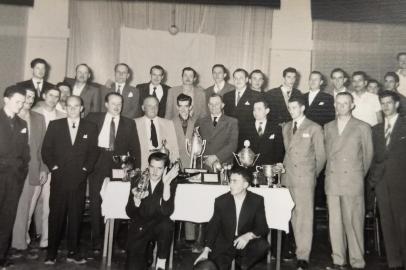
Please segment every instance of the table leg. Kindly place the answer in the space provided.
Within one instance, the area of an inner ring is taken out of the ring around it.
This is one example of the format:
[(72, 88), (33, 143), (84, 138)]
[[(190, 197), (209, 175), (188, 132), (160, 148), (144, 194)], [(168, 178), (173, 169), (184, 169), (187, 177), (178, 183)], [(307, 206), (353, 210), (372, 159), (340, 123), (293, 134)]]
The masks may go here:
[(109, 267), (111, 266), (112, 254), (113, 245), (114, 229), (114, 225), (115, 219), (110, 219), (110, 225), (109, 236), (108, 251), (107, 266)]
[(282, 232), (283, 231), (279, 230), (277, 232), (277, 255), (276, 270), (280, 270), (281, 256), (281, 248), (282, 236)]
[(174, 236), (172, 240), (170, 249), (169, 262), (169, 270), (172, 270), (173, 268), (173, 255), (174, 245), (175, 233), (174, 231)]
[(267, 263), (268, 267), (267, 267), (269, 270), (272, 269), (271, 251), (272, 241), (272, 231), (270, 228), (267, 236), (267, 240), (269, 244), (269, 249), (267, 253)]
[(110, 224), (110, 219), (107, 219), (105, 225), (104, 239), (103, 250), (103, 258), (104, 260), (107, 256), (107, 250), (109, 238), (108, 239), (109, 234)]

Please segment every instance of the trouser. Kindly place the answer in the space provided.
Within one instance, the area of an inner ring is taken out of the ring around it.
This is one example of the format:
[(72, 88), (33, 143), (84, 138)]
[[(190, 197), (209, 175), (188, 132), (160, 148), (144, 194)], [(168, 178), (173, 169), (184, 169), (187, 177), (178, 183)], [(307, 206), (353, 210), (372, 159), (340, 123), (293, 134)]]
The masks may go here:
[(249, 241), (245, 248), (241, 250), (238, 250), (233, 247), (228, 250), (219, 253), (214, 250), (209, 254), (209, 259), (213, 261), (217, 266), (219, 270), (229, 270), (231, 266), (232, 260), (235, 259), (236, 265), (240, 267), (241, 270), (251, 269), (258, 261), (264, 257), (268, 250), (269, 246), (266, 240), (261, 238), (254, 239)]
[[(84, 209), (86, 188), (86, 182), (84, 181), (75, 189), (69, 190), (57, 184), (51, 185), (50, 205), (49, 226), (49, 237), (48, 252), (47, 256), (51, 258), (56, 258), (58, 248), (63, 235), (64, 224), (67, 216), (68, 221), (67, 226), (67, 239), (68, 251), (76, 253), (79, 251), (79, 242), (80, 228)], [(67, 180), (65, 179), (56, 179), (59, 180)]]
[(389, 267), (401, 267), (402, 265), (406, 268), (406, 216), (404, 208), (406, 204), (405, 194), (404, 191), (397, 190), (396, 192), (391, 192), (385, 183), (379, 183), (375, 190), (379, 209), (380, 219), (386, 253), (386, 257)]
[[(46, 183), (42, 186), (41, 191), (39, 195), (39, 200), (34, 194), (31, 206), (35, 207), (34, 201), (37, 201), (35, 212), (35, 217), (36, 229), (37, 233), (41, 234), (40, 247), (44, 248), (48, 246), (49, 222), (50, 207), (49, 207), (51, 179), (51, 174), (48, 174), (48, 178)], [(35, 211), (33, 207), (30, 211)]]
[(198, 225), (198, 224), (190, 222), (186, 222), (184, 223), (185, 229), (185, 240), (190, 241), (195, 240), (196, 238), (196, 228)]
[(19, 199), (23, 186), (23, 182), (21, 179), (17, 179), (13, 173), (2, 173), (0, 176), (0, 260), (6, 259), (7, 254), (10, 244), (10, 239), (12, 235), (14, 222), (16, 215)]
[(311, 252), (313, 233), (314, 207), (314, 187), (305, 188), (293, 187), (289, 187), (290, 193), (295, 204), (295, 206), (292, 212), (292, 225), (296, 246), (296, 256), (298, 260), (302, 260), (309, 261), (310, 252)]
[(147, 269), (147, 251), (148, 243), (152, 241), (156, 241), (158, 249), (157, 254), (159, 259), (164, 259), (168, 257), (170, 250), (174, 229), (174, 224), (170, 219), (165, 219), (150, 226), (140, 227), (134, 223), (130, 224), (129, 234), (128, 241), (127, 250), (126, 269), (130, 270), (143, 270)]
[(327, 195), (327, 200), (329, 215), (329, 230), (332, 249), (332, 254), (333, 264), (342, 265), (346, 264), (346, 256), (347, 246), (348, 244), (349, 258), (349, 262), (352, 267), (359, 268), (365, 268), (364, 251), (364, 219), (365, 215), (364, 200), (364, 196), (360, 195), (355, 196), (337, 195)]

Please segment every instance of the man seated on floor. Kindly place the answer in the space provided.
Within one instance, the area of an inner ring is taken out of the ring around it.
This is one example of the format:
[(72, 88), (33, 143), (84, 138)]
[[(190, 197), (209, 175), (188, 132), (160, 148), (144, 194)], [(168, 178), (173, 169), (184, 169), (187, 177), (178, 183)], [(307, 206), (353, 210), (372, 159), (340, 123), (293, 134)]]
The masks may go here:
[(216, 198), (214, 206), (214, 212), (208, 226), (206, 242), (206, 246), (200, 256), (196, 259), (195, 264), (208, 259), (212, 260), (217, 266), (219, 270), (229, 270), (234, 258), (236, 263), (242, 270), (251, 269), (266, 253), (268, 249), (268, 244), (265, 238), (268, 232), (268, 227), (265, 214), (264, 200), (262, 196), (258, 195), (247, 190), (251, 181), (251, 175), (247, 169), (239, 167), (234, 167), (230, 172), (230, 192)]
[(167, 155), (159, 152), (153, 152), (148, 159), (148, 191), (139, 190), (139, 185), (132, 185), (130, 194), (126, 209), (127, 214), (130, 218), (130, 225), (128, 235), (128, 243), (127, 252), (126, 269), (143, 270), (147, 270), (147, 249), (149, 241), (157, 241), (158, 250), (156, 268), (158, 270), (165, 269), (166, 259), (169, 253), (174, 227), (174, 223), (169, 218), (174, 209), (174, 199), (176, 187), (176, 182), (172, 181), (178, 175), (179, 165), (174, 165), (168, 172), (169, 159)]

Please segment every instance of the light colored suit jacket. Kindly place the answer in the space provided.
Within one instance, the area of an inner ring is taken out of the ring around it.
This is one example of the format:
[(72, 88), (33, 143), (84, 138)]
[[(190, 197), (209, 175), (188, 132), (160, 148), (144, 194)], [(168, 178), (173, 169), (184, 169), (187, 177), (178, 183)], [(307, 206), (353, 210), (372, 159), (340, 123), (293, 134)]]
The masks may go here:
[[(175, 128), (172, 120), (168, 120), (163, 118), (157, 117), (157, 121), (159, 126), (158, 139), (158, 149), (162, 147), (162, 141), (166, 139), (166, 147), (170, 152), (170, 157), (171, 162), (176, 161), (179, 157), (179, 152), (178, 141), (177, 141)], [(140, 145), (141, 151), (141, 170), (142, 170), (148, 167), (148, 158), (151, 153), (149, 148), (149, 144), (150, 138), (148, 138), (147, 132), (145, 126), (145, 116), (135, 119)]]
[(189, 116), (186, 132), (186, 134), (184, 134), (181, 121), (178, 115), (173, 120), (174, 125), (178, 142), (179, 152), (180, 159), (184, 168), (189, 168), (191, 164), (190, 163), (190, 157), (187, 152), (186, 145), (186, 140), (187, 138), (190, 142), (191, 141), (196, 120), (194, 118), (190, 117)]
[[(207, 114), (207, 103), (205, 93), (203, 89), (199, 86), (194, 86), (194, 94), (192, 98), (192, 102), (193, 106), (192, 116), (196, 119), (203, 117)], [(177, 98), (179, 94), (183, 93), (183, 86), (177, 86), (169, 89), (168, 92), (165, 117), (167, 119), (172, 119), (178, 114), (177, 109)]]
[(292, 121), (283, 126), (283, 138), (285, 149), (284, 165), (287, 173), (282, 174), (282, 184), (288, 187), (299, 187), (314, 188), (316, 184), (316, 178), (323, 168), (326, 161), (323, 132), (321, 126), (314, 122), (306, 118), (305, 118), (293, 136)]
[(340, 136), (338, 132), (337, 119), (325, 125), (324, 129), (327, 158), (327, 164), (325, 172), (326, 176), (325, 181), (325, 190), (327, 195), (342, 195), (363, 196), (364, 192), (364, 178), (367, 173), (371, 163), (373, 155), (373, 146), (370, 126), (366, 123), (353, 117), (351, 117)]

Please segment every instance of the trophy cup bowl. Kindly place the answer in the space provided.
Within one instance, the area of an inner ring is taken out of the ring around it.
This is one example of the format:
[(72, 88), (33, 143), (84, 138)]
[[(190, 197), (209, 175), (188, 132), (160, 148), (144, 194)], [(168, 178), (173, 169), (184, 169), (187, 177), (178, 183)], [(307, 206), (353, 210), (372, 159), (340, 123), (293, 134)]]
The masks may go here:
[(190, 157), (190, 167), (192, 168), (196, 168), (196, 161), (197, 157), (201, 157), (203, 154), (205, 150), (206, 144), (206, 140), (203, 140), (199, 133), (198, 128), (200, 127), (196, 127), (194, 130), (193, 135), (191, 140), (187, 139), (186, 138), (185, 144), (186, 142), (186, 150), (188, 154)]
[(256, 171), (258, 172), (262, 171), (267, 180), (268, 186), (268, 187), (272, 187), (273, 183), (272, 178), (274, 176), (273, 165), (263, 165), (261, 166), (256, 166)]
[(244, 143), (244, 148), (237, 154), (233, 152), (234, 157), (236, 161), (239, 166), (247, 168), (253, 166), (257, 160), (260, 154), (256, 154), (249, 148), (250, 144), (251, 143), (247, 140), (245, 140)]

